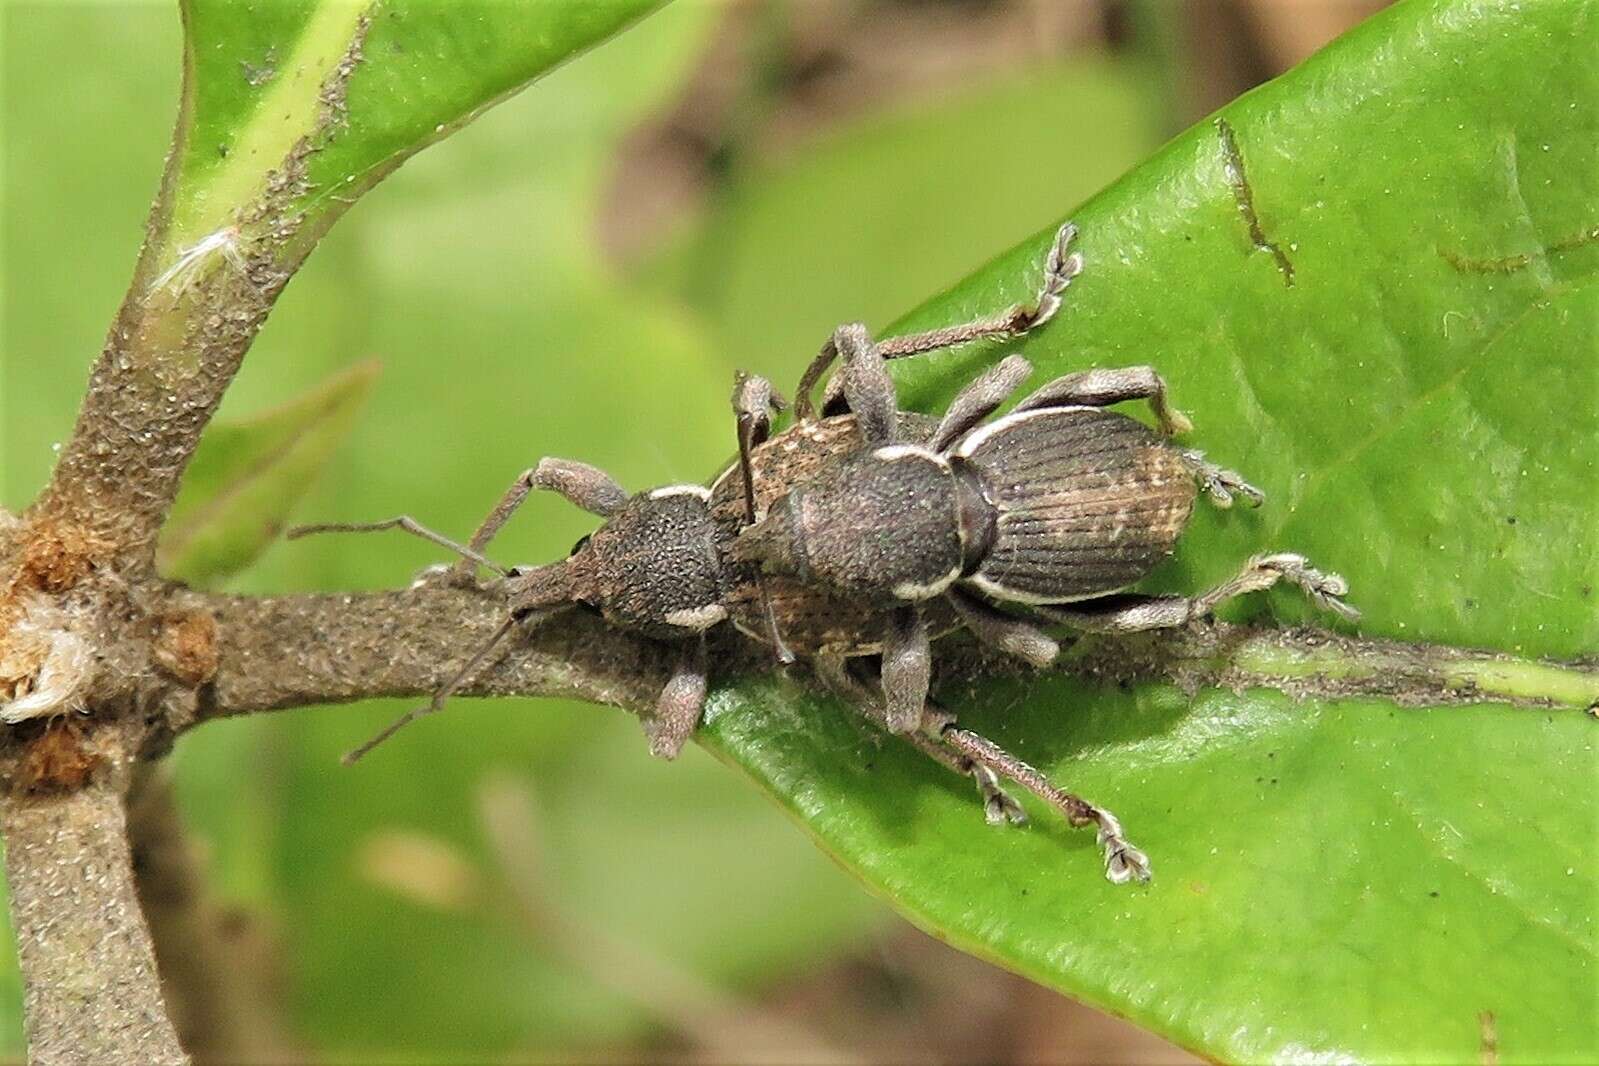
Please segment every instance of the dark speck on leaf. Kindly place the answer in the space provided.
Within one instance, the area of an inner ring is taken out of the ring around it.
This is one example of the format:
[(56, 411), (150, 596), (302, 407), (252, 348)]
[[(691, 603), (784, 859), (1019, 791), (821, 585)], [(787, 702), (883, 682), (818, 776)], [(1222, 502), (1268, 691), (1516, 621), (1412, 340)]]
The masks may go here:
[(1432, 890), (1427, 894), (1432, 898), (1437, 898), (1440, 896), (1440, 892), (1436, 890)]

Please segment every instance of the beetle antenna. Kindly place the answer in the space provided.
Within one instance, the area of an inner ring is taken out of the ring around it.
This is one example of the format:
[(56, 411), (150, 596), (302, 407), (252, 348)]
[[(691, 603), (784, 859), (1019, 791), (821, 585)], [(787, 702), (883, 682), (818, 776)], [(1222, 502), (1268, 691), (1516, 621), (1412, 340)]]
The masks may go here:
[(437, 690), (427, 704), (410, 710), (367, 741), (344, 755), (341, 761), (347, 766), (353, 764), (373, 749), (412, 722), (442, 709), (448, 698), (472, 676), (493, 650), (516, 625), (519, 620), (514, 616), (507, 619), (458, 671)]
[(309, 535), (330, 532), (372, 532), (398, 528), (445, 548), (464, 558), (496, 572), (502, 577), (513, 576), (512, 571), (495, 563), (476, 551), (422, 525), (405, 514), (390, 519), (368, 523), (327, 523), (295, 526), (285, 533), (286, 539), (298, 539)]
[[(745, 528), (752, 526), (756, 520), (752, 461), (751, 454), (754, 429), (754, 414), (740, 409), (737, 419), (737, 433), (739, 448), (739, 462), (745, 501)], [(795, 662), (795, 655), (782, 639), (763, 573), (757, 563), (755, 577), (768, 637), (780, 662), (786, 664)]]

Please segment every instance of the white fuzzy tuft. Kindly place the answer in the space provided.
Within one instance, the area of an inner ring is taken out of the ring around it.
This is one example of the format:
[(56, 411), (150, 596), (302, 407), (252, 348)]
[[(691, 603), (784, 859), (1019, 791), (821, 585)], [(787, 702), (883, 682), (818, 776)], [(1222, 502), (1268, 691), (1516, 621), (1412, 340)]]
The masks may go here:
[(86, 642), (66, 627), (66, 617), (57, 609), (40, 600), (25, 604), (23, 617), (13, 625), (0, 646), (0, 676), (19, 679), (15, 698), (0, 704), (0, 721), (10, 724), (82, 709), (81, 696), (93, 669), (93, 656)]

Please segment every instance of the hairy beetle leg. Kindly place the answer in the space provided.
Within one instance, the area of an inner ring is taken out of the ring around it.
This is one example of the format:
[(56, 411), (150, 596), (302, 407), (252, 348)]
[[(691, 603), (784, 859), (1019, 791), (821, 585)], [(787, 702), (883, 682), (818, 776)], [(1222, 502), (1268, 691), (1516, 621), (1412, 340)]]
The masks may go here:
[(1211, 614), (1222, 602), (1253, 592), (1266, 590), (1284, 579), (1302, 590), (1315, 605), (1351, 622), (1358, 621), (1361, 613), (1342, 599), (1348, 592), (1348, 584), (1339, 574), (1320, 571), (1309, 564), (1308, 558), (1294, 552), (1253, 556), (1237, 575), (1198, 597), (1123, 595), (1076, 603), (1068, 607), (1032, 606), (1034, 613), (1085, 632), (1120, 635), (1181, 626)]
[(931, 653), (928, 629), (919, 609), (912, 604), (894, 609), (884, 634), (882, 656), (882, 685), (886, 703), (883, 724), (895, 735), (908, 733), (918, 728), (925, 713), (931, 674)]
[(1360, 620), (1360, 612), (1342, 599), (1348, 592), (1348, 584), (1340, 575), (1321, 571), (1313, 567), (1305, 556), (1294, 553), (1277, 553), (1252, 557), (1241, 572), (1232, 579), (1193, 601), (1196, 614), (1209, 614), (1219, 603), (1240, 595), (1269, 588), (1280, 580), (1285, 580), (1299, 588), (1319, 607), (1352, 622)]
[[(906, 742), (953, 773), (973, 779), (982, 798), (985, 818), (989, 825), (1025, 825), (1028, 819), (1025, 811), (1004, 789), (997, 774), (987, 766), (957, 754), (920, 731), (900, 734)], [(817, 677), (845, 703), (879, 727), (886, 728), (886, 720), (872, 692), (850, 672), (846, 660), (833, 656), (818, 656), (815, 663)], [(953, 717), (934, 708), (923, 715), (933, 719), (935, 725), (953, 724)]]
[(652, 755), (670, 760), (676, 758), (697, 727), (701, 719), (708, 685), (708, 666), (705, 639), (702, 633), (684, 643), (671, 676), (658, 698), (654, 714), (643, 723)]
[(997, 609), (978, 597), (955, 586), (945, 595), (966, 626), (978, 640), (1041, 669), (1050, 666), (1059, 655), (1059, 644), (1037, 627)]
[(1151, 880), (1152, 872), (1149, 857), (1127, 839), (1115, 815), (1053, 785), (1042, 772), (1000, 748), (990, 740), (947, 721), (935, 725), (939, 741), (999, 775), (1018, 784), (1058, 810), (1074, 826), (1096, 825), (1098, 842), (1103, 849), (1107, 879), (1116, 884)]
[(1152, 367), (1146, 365), (1120, 368), (1103, 368), (1071, 373), (1052, 380), (1022, 399), (1013, 410), (1017, 412), (1067, 406), (1105, 407), (1134, 400), (1147, 400), (1156, 418), (1159, 433), (1168, 438), (1189, 432), (1193, 427), (1188, 417), (1169, 403), (1165, 381)]
[[(1026, 813), (1000, 785), (1001, 778), (1015, 783), (1054, 808), (1074, 827), (1096, 826), (1098, 844), (1103, 848), (1107, 880), (1119, 884), (1134, 880), (1147, 882), (1152, 875), (1148, 856), (1126, 839), (1119, 820), (1110, 812), (1054, 785), (1043, 773), (981, 735), (957, 726), (954, 716), (928, 702), (917, 731), (902, 736), (917, 749), (957, 773), (974, 778), (983, 797), (985, 818), (990, 825), (1026, 824)], [(874, 693), (851, 674), (846, 660), (835, 656), (817, 656), (816, 675), (861, 715), (886, 729), (886, 713)]]
[(1265, 499), (1264, 494), (1246, 481), (1237, 473), (1209, 462), (1199, 450), (1183, 450), (1179, 453), (1193, 473), (1196, 480), (1215, 506), (1224, 509), (1232, 507), (1235, 496), (1242, 497), (1249, 506), (1258, 508)]
[[(991, 337), (1019, 337), (1049, 322), (1059, 310), (1065, 290), (1085, 266), (1081, 254), (1069, 251), (1077, 232), (1075, 225), (1069, 221), (1060, 227), (1044, 259), (1044, 276), (1033, 304), (1015, 306), (996, 316), (924, 332), (885, 339), (877, 347), (882, 360), (889, 360), (920, 354)], [(810, 420), (814, 414), (812, 392), (840, 353), (836, 335), (821, 350), (804, 372), (795, 393), (795, 414), (801, 420)], [(836, 378), (824, 392), (823, 409), (825, 414), (844, 393), (843, 382)]]
[[(626, 504), (628, 495), (608, 474), (591, 465), (575, 461), (545, 457), (534, 467), (521, 473), (476, 530), (469, 543), (470, 549), (479, 555), (535, 488), (555, 491), (581, 509), (602, 517), (612, 516)], [(469, 587), (473, 579), (473, 563), (477, 557), (463, 553), (463, 558), (451, 573), (452, 582)]]

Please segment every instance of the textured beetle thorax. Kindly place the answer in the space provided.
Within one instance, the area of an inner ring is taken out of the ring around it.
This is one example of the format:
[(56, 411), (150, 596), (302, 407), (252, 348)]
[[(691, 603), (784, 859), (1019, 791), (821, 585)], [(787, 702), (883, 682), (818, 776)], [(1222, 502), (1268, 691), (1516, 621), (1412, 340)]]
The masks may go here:
[(954, 479), (945, 460), (921, 448), (897, 446), (859, 454), (825, 475), (798, 496), (806, 564), (814, 579), (840, 591), (886, 601), (925, 598), (942, 591), (959, 573), (961, 558)]
[(574, 558), (592, 578), (581, 597), (598, 608), (611, 623), (663, 637), (679, 637), (725, 618), (725, 609), (719, 609), (723, 593), (722, 567), (703, 492), (684, 487), (637, 495), (593, 536)]

